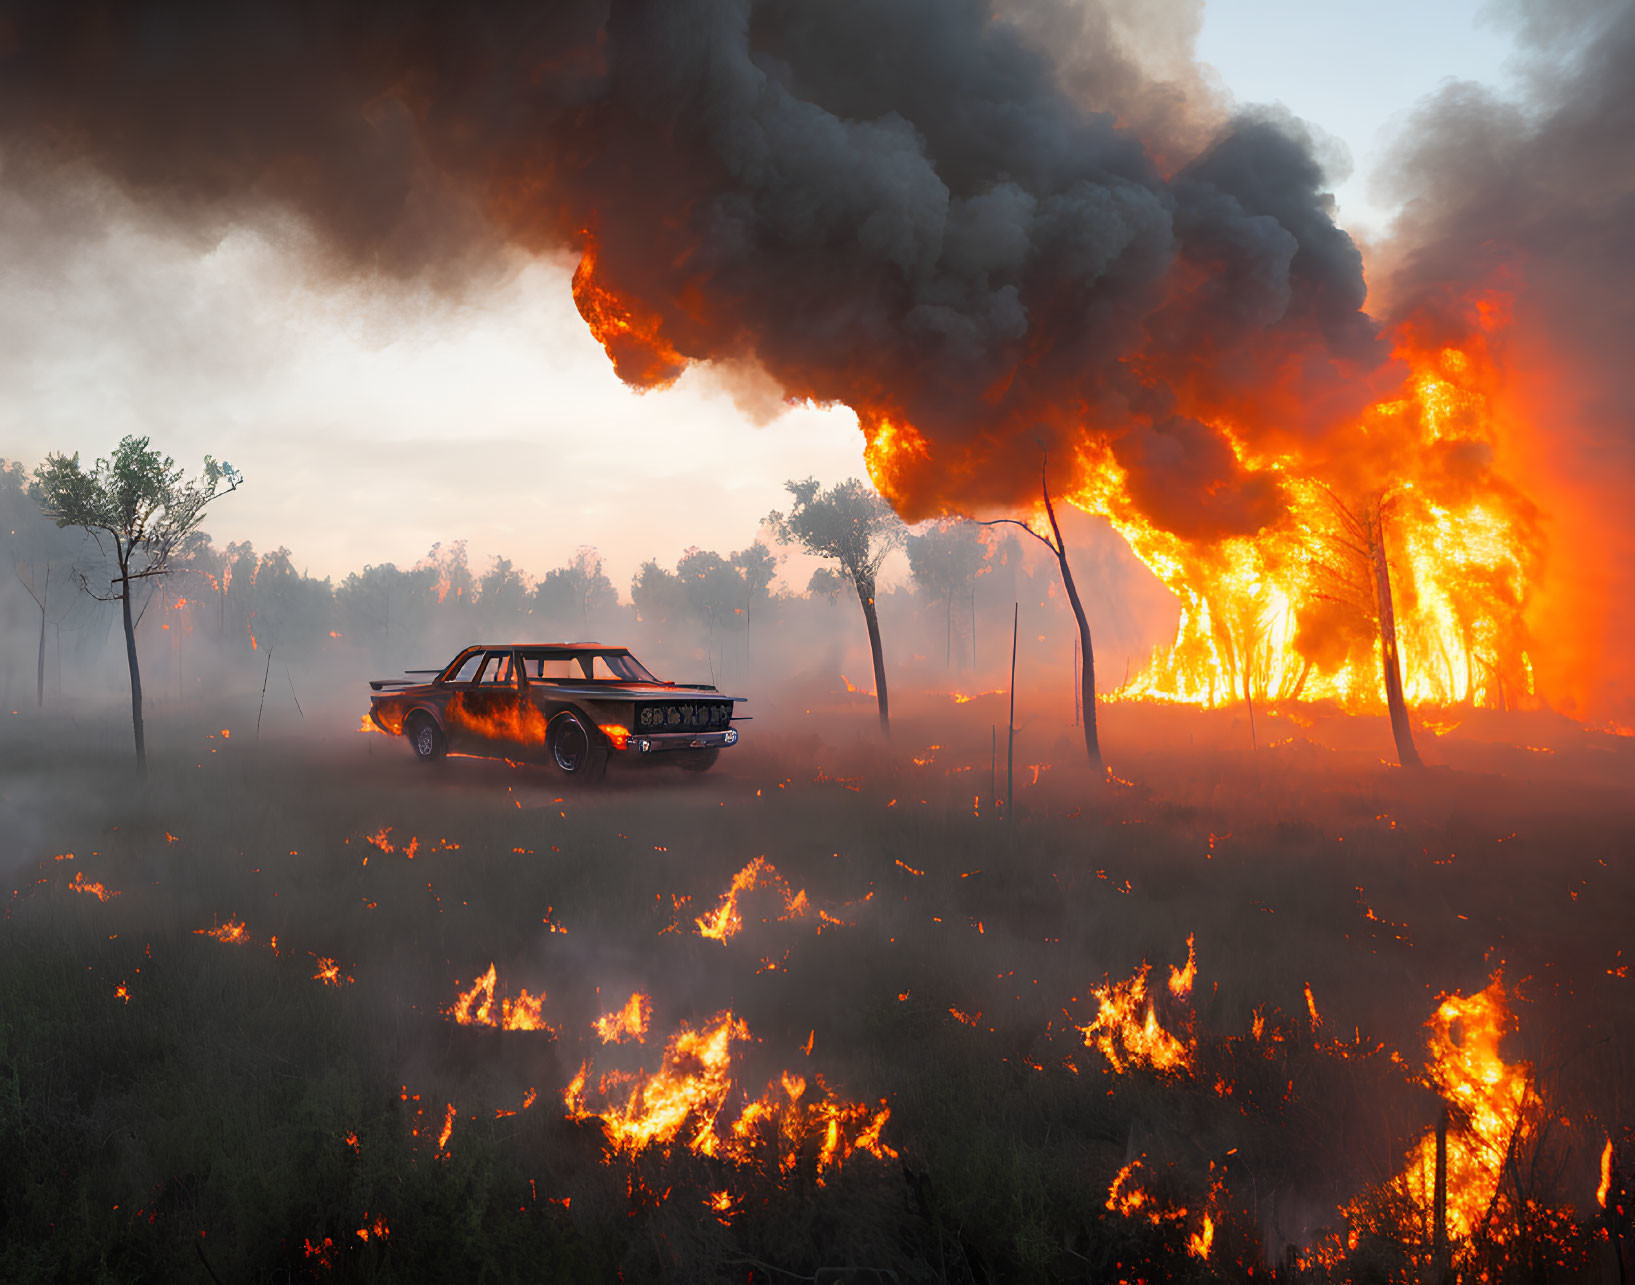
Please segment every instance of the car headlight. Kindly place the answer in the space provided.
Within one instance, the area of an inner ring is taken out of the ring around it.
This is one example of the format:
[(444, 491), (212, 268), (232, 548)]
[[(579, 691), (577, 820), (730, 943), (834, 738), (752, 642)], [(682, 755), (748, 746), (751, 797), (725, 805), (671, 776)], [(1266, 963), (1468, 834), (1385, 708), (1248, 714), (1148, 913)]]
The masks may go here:
[(729, 728), (725, 733), (724, 738), (724, 743), (728, 745), (735, 744), (738, 737), (736, 729)]

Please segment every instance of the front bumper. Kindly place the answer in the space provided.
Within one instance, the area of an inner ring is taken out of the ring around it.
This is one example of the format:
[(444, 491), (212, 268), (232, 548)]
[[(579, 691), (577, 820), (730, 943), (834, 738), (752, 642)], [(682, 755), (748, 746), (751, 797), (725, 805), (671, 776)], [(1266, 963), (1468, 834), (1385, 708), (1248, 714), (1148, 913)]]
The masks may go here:
[(642, 756), (671, 751), (730, 747), (738, 742), (738, 729), (729, 728), (720, 732), (631, 734), (625, 746), (625, 753)]

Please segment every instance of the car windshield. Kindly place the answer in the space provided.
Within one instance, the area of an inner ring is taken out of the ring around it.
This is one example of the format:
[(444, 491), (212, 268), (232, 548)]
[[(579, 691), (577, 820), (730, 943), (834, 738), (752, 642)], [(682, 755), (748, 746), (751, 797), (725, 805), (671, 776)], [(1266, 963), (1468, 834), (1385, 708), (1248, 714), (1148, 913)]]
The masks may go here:
[(628, 652), (608, 650), (553, 649), (522, 649), (519, 653), (524, 674), (529, 681), (583, 682), (587, 681), (620, 682), (655, 682), (659, 681)]

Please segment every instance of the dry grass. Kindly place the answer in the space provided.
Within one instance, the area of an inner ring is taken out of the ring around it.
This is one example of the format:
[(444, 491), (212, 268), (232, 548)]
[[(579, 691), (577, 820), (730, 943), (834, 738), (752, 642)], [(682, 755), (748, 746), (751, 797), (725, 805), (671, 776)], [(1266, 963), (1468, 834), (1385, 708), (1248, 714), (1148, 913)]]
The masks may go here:
[[(1548, 1197), (1587, 1212), (1602, 1132), (1628, 1120), (1635, 980), (1623, 975), (1632, 889), (1628, 742), (1515, 718), (1434, 744), (1445, 766), (1415, 778), (1388, 768), (1354, 726), (1299, 728), (1262, 716), (1260, 754), (1244, 753), (1231, 717), (1109, 709), (1104, 736), (1123, 784), (1092, 784), (1073, 772), (1072, 731), (1042, 709), (1024, 720), (1021, 787), (1012, 823), (995, 818), (987, 796), (990, 707), (900, 703), (895, 746), (871, 743), (866, 706), (758, 724), (710, 776), (626, 772), (595, 791), (569, 791), (542, 770), (460, 758), (428, 772), (385, 737), (210, 738), (220, 718), (157, 718), (149, 781), (132, 780), (123, 742), (65, 724), (12, 720), (0, 755), (11, 896), (0, 940), (1, 1277), (22, 1280), (552, 1279), (973, 1280), (1236, 1277), (1336, 1223), (1336, 1206), (1389, 1175), (1435, 1107), (1389, 1054), (1418, 1067), (1422, 1024), (1442, 991), (1477, 989), (1500, 966), (1520, 994), (1514, 1056), (1530, 1059), (1571, 1129)], [(820, 1187), (810, 1164), (783, 1178), (677, 1152), (608, 1165), (595, 1129), (563, 1120), (560, 1093), (582, 1060), (653, 1069), (664, 1032), (729, 1007), (755, 1032), (742, 1073), (753, 1092), (783, 1068), (822, 1076), (837, 1095), (892, 1105), (885, 1137), (900, 1163), (858, 1155)], [(1192, 933), (1200, 962), (1193, 1002), (1164, 1014), (1200, 1040), (1195, 1076), (1111, 1075), (1074, 1029), (1095, 1013), (1087, 988), (1150, 961), (1159, 982)], [(1115, 1171), (1140, 1154), (1178, 1202), (1200, 1208), (1213, 1161), (1225, 1181), (1220, 1234), (1208, 1262), (1187, 1255), (1185, 1229), (1120, 1218), (1103, 1207)], [(460, 1029), (439, 1013), (491, 960), (508, 989), (544, 990), (557, 1035)], [(692, 931), (744, 864), (759, 855), (843, 926), (785, 920), (771, 891), (745, 899), (745, 931), (723, 944)], [(588, 1025), (637, 989), (653, 995), (655, 1040), (603, 1051)], [(1257, 1010), (1286, 1036), (1269, 1057), (1243, 1039)], [(727, 1187), (740, 1203), (729, 1226), (708, 1217), (702, 1196)], [(106, 902), (67, 888), (75, 871), (120, 893)], [(247, 945), (197, 934), (231, 918), (246, 924)], [(320, 955), (356, 980), (337, 989), (312, 979)], [(435, 1146), (447, 1102), (457, 1114), (444, 1155)], [(1333, 1040), (1382, 1052), (1341, 1058)], [(1310, 1031), (1307, 983), (1323, 1020)], [(386, 826), (392, 853), (366, 842)], [(356, 1235), (381, 1217), (388, 1237)]]

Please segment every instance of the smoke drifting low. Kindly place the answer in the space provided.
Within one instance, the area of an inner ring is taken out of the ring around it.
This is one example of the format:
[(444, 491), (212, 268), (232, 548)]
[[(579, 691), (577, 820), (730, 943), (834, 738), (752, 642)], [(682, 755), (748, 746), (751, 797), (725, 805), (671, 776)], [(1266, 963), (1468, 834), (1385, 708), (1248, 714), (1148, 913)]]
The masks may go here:
[(692, 360), (760, 365), (790, 396), (853, 406), (867, 428), (909, 423), (933, 446), (902, 505), (906, 516), (1015, 502), (1032, 493), (1040, 447), (1067, 459), (1091, 431), (1108, 442), (1153, 521), (1194, 536), (1253, 531), (1276, 515), (1274, 490), (1246, 473), (1206, 416), (1250, 417), (1271, 440), (1321, 435), (1357, 412), (1386, 353), (1365, 313), (1360, 254), (1329, 216), (1311, 143), (1299, 123), (1261, 113), (1224, 122), (1198, 151), (1204, 111), (1188, 105), (1185, 78), (1154, 79), (1118, 47), (1115, 13), (1079, 25), (1105, 43), (1059, 71), (1032, 41), (1066, 19), (1040, 8), (997, 19), (978, 4), (764, 6), (692, 0), (679, 4), (572, 5), (477, 16), (431, 7), (240, 6), (210, 14), (170, 6), (17, 8), (7, 21), (0, 123), (14, 167), (89, 161), (192, 232), (209, 238), (228, 223), (293, 210), (317, 229), (333, 269), (458, 285), (503, 243), (594, 252), (580, 298), (624, 378), (643, 387), (666, 383)]

